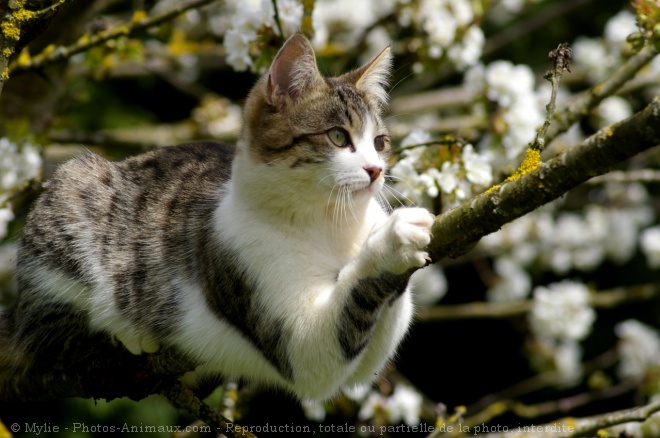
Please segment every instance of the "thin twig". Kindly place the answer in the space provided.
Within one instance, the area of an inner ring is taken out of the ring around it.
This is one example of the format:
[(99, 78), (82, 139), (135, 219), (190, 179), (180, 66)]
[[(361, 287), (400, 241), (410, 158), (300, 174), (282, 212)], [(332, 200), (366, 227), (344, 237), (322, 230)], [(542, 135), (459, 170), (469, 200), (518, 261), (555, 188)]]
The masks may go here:
[(167, 387), (163, 388), (162, 393), (172, 404), (180, 409), (184, 410), (196, 418), (205, 422), (219, 433), (222, 433), (235, 438), (254, 438), (255, 436), (248, 430), (234, 423), (228, 419), (214, 411), (211, 407), (204, 403), (188, 388), (179, 381), (176, 381)]
[(301, 25), (301, 29), (303, 33), (308, 39), (312, 40), (314, 36), (315, 31), (313, 25), (313, 13), (315, 5), (315, 0), (302, 0), (303, 10), (303, 15)]
[(623, 410), (581, 419), (575, 421), (575, 430), (571, 433), (563, 435), (564, 438), (572, 438), (594, 436), (598, 430), (624, 423), (635, 422), (642, 422), (646, 420), (653, 414), (660, 411), (660, 401), (655, 401), (639, 408)]
[(645, 183), (660, 183), (660, 171), (649, 169), (638, 169), (640, 170), (622, 171), (613, 171), (607, 174), (595, 177), (589, 180), (587, 184), (598, 185), (613, 182), (632, 183), (636, 182)]
[[(500, 319), (518, 317), (527, 314), (532, 309), (533, 303), (532, 299), (513, 303), (485, 302), (474, 302), (466, 304), (450, 305), (444, 305), (418, 309), (416, 313), (416, 321), (421, 322), (472, 319)], [(660, 286), (653, 284), (648, 284), (636, 286), (617, 288), (592, 294), (590, 300), (591, 305), (596, 308), (613, 308), (626, 303), (650, 300), (660, 296)]]
[(30, 61), (19, 64), (16, 61), (9, 66), (9, 74), (13, 75), (33, 69), (45, 67), (52, 64), (66, 60), (77, 54), (110, 40), (123, 36), (130, 36), (137, 32), (142, 31), (148, 28), (161, 24), (174, 18), (189, 10), (199, 8), (218, 0), (195, 0), (186, 4), (172, 8), (172, 9), (159, 15), (139, 21), (133, 21), (85, 38), (80, 39), (68, 47), (60, 47), (45, 54), (40, 54), (33, 57)]
[(280, 19), (278, 6), (277, 4), (277, 0), (272, 0), (272, 3), (274, 11), (274, 20), (279, 33), (281, 39), (282, 39), (283, 42), (285, 37), (282, 27)]
[(549, 129), (544, 139), (547, 144), (560, 134), (566, 131), (575, 123), (583, 118), (605, 98), (614, 94), (640, 70), (652, 60), (657, 55), (658, 51), (652, 46), (648, 46), (630, 58), (619, 68), (604, 81), (595, 85), (585, 92), (577, 99), (568, 105), (561, 107), (556, 111), (552, 126)]
[[(492, 406), (503, 400), (510, 399), (508, 400), (518, 399), (523, 396), (537, 392), (550, 386), (557, 385), (561, 380), (561, 373), (555, 370), (551, 370), (534, 375), (511, 386), (496, 393), (483, 396), (478, 400), (467, 407), (467, 412), (472, 416), (468, 418), (478, 418), (475, 423), (486, 422), (492, 419), (497, 409)], [(618, 361), (619, 357), (617, 350), (613, 348), (581, 365), (581, 376), (587, 376), (597, 370), (603, 370), (612, 366)], [(486, 415), (482, 414), (482, 411), (487, 411)]]
[(401, 154), (402, 152), (420, 147), (435, 146), (452, 146), (454, 145), (463, 146), (467, 143), (463, 139), (453, 136), (447, 135), (446, 137), (440, 138), (436, 140), (409, 145), (397, 148), (393, 153), (397, 155)]
[(551, 97), (549, 102), (546, 106), (546, 118), (541, 128), (537, 130), (537, 134), (533, 142), (530, 147), (538, 152), (542, 152), (545, 146), (545, 138), (549, 128), (556, 109), (556, 100), (560, 82), (563, 75), (564, 71), (570, 72), (570, 63), (572, 55), (572, 51), (567, 43), (562, 43), (554, 50), (549, 53), (549, 57), (553, 60), (553, 70), (547, 72), (544, 78), (551, 82)]
[[(461, 428), (443, 436), (450, 437), (462, 435), (466, 432), (470, 434), (477, 434), (479, 425), (487, 426), (488, 422), (498, 416), (510, 412), (521, 418), (532, 419), (559, 414), (568, 414), (578, 408), (592, 403), (596, 401), (611, 399), (627, 393), (635, 389), (640, 382), (635, 379), (630, 379), (615, 385), (606, 388), (578, 394), (560, 399), (536, 404), (526, 404), (512, 400), (503, 400), (490, 407), (491, 412), (484, 412), (480, 417), (462, 421)], [(565, 437), (594, 436), (588, 434), (604, 427), (594, 427), (596, 421), (580, 420), (570, 420), (560, 419), (547, 424), (529, 426), (533, 431), (526, 430), (524, 425), (513, 427), (503, 432), (487, 434), (489, 438), (511, 437), (518, 433), (523, 436), (548, 437)], [(619, 421), (609, 424), (605, 422), (611, 414), (605, 414), (597, 418), (608, 426), (630, 421), (630, 416), (626, 416), (624, 422), (620, 419), (608, 421)], [(581, 421), (586, 421), (589, 427), (584, 427), (585, 432), (577, 425)], [(427, 438), (434, 438), (439, 435), (430, 434)], [(642, 418), (641, 414), (632, 418)], [(545, 431), (553, 431), (546, 434)]]
[(55, 10), (60, 7), (64, 4), (70, 1), (71, 0), (55, 0), (55, 2), (51, 5), (38, 11), (34, 11), (33, 18), (39, 18)]

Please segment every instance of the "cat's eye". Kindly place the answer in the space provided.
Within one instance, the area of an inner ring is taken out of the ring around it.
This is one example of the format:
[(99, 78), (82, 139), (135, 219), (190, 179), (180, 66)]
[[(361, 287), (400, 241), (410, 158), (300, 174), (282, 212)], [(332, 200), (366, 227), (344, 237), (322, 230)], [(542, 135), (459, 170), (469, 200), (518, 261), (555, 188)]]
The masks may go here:
[(384, 150), (385, 150), (386, 145), (388, 140), (385, 135), (381, 135), (374, 138), (374, 147), (376, 151), (380, 152)]
[(350, 145), (348, 133), (344, 130), (340, 128), (332, 128), (326, 133), (333, 144), (339, 147), (345, 147)]

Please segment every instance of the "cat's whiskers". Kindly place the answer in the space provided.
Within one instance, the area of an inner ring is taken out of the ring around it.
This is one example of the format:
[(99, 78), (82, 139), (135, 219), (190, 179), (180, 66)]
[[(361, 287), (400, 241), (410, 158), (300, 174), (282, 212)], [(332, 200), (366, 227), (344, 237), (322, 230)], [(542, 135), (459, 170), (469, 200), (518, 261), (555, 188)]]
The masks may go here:
[[(328, 212), (330, 208), (330, 206), (332, 202), (332, 198), (334, 191), (336, 187), (336, 183), (332, 188), (329, 194), (328, 199), (326, 203), (326, 210), (325, 214), (327, 218), (328, 215)], [(334, 220), (334, 209), (333, 211), (333, 222)]]
[(358, 218), (356, 214), (356, 208), (353, 196), (353, 192), (347, 188), (347, 194), (348, 206), (351, 213), (351, 215), (356, 222)]
[(407, 205), (400, 199), (402, 198), (407, 202), (409, 206), (416, 206), (416, 204), (409, 198), (399, 191), (390, 186), (386, 184), (382, 188), (386, 190), (402, 207)]

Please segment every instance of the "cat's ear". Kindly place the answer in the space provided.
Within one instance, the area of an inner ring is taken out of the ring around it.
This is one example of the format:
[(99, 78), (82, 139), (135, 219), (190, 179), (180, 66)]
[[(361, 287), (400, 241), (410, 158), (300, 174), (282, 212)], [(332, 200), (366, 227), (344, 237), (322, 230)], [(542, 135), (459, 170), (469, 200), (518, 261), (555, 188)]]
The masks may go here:
[(349, 82), (353, 83), (356, 88), (374, 97), (379, 105), (387, 105), (388, 97), (387, 89), (392, 66), (392, 57), (389, 45), (384, 50), (368, 63), (355, 70), (348, 73), (344, 76)]
[(297, 33), (290, 37), (279, 51), (272, 63), (269, 71), (267, 83), (266, 100), (269, 104), (281, 108), (285, 108), (288, 102), (294, 102), (303, 93), (321, 79), (316, 63), (314, 52), (311, 44), (303, 34)]

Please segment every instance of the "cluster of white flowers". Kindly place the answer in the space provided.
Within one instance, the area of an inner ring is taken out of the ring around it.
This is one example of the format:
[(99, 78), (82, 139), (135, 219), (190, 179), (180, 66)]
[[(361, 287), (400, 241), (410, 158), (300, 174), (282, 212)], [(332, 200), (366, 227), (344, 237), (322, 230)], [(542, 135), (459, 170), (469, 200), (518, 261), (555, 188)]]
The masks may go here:
[(564, 212), (556, 213), (557, 203), (549, 205), (503, 226), (501, 230), (483, 238), (480, 244), (482, 248), (493, 254), (507, 254), (522, 267), (529, 267), (534, 263), (543, 268), (549, 268), (557, 274), (562, 275), (574, 270), (589, 271), (599, 266), (604, 260), (608, 259), (620, 264), (627, 262), (634, 254), (637, 247), (637, 237), (641, 229), (650, 225), (654, 219), (653, 209), (647, 203), (648, 196), (644, 187), (638, 184), (623, 185), (611, 184), (604, 191), (607, 195), (607, 199), (617, 199), (619, 204), (616, 208), (593, 204), (587, 206), (583, 214), (572, 212)]
[(358, 418), (363, 421), (373, 418), (376, 412), (381, 411), (386, 414), (389, 424), (400, 424), (402, 421), (409, 426), (419, 425), (423, 399), (421, 395), (411, 387), (403, 384), (396, 384), (393, 392), (389, 397), (385, 397), (379, 393), (374, 391), (370, 392), (366, 397), (358, 414)]
[(439, 170), (435, 167), (425, 168), (423, 156), (428, 146), (413, 147), (415, 145), (432, 142), (432, 138), (429, 133), (419, 129), (415, 129), (403, 139), (400, 145), (403, 150), (399, 159), (390, 170), (390, 178), (395, 182), (392, 194), (402, 198), (412, 204), (429, 207), (433, 198), (443, 195), (443, 205), (448, 207), (464, 200), (477, 193), (490, 185), (493, 179), (489, 154), (479, 154), (471, 144), (462, 147), (461, 156), (454, 157), (454, 161), (444, 161)]
[(497, 283), (487, 291), (487, 297), (489, 301), (498, 302), (508, 302), (519, 301), (526, 298), (529, 294), (531, 290), (531, 279), (528, 273), (517, 261), (510, 257), (505, 256), (494, 259), (494, 270), (498, 277)]
[(529, 319), (532, 332), (541, 345), (554, 356), (555, 366), (560, 375), (561, 381), (565, 384), (575, 384), (581, 373), (581, 348), (579, 344), (590, 332), (596, 315), (589, 302), (589, 292), (585, 284), (569, 281), (563, 281), (559, 283), (550, 284), (546, 287), (540, 286), (534, 289), (533, 307), (529, 315)]
[(426, 267), (415, 272), (411, 278), (413, 296), (415, 304), (421, 306), (429, 306), (436, 303), (446, 294), (448, 286), (446, 277), (441, 266), (435, 264)]
[(633, 114), (633, 113), (630, 103), (622, 97), (618, 96), (610, 96), (603, 100), (595, 110), (594, 114), (595, 118), (594, 122), (595, 128), (599, 129), (625, 119)]
[[(533, 73), (527, 65), (515, 65), (508, 61), (496, 61), (485, 67), (479, 63), (466, 72), (465, 79), (466, 86), (477, 102), (484, 97), (490, 101), (498, 104), (499, 112), (497, 119), (501, 121), (503, 132), (499, 133), (504, 150), (504, 158), (509, 161), (517, 157), (534, 137), (536, 130), (543, 122), (544, 118), (543, 107), (544, 103), (539, 101), (534, 89), (535, 81)], [(489, 144), (493, 143), (493, 137), (487, 135), (483, 142)]]
[(215, 138), (223, 139), (228, 138), (235, 137), (240, 129), (242, 118), (242, 112), (240, 107), (232, 102), (228, 99), (215, 95), (207, 95), (202, 99), (197, 107), (192, 112), (192, 119), (199, 124), (201, 131)]
[(627, 36), (637, 31), (635, 15), (629, 11), (623, 10), (609, 20), (605, 27), (604, 38), (595, 38), (579, 37), (573, 44), (573, 65), (577, 68), (583, 70), (590, 82), (597, 83), (607, 78), (620, 61), (626, 45)]
[(522, 12), (526, 5), (534, 3), (539, 3), (543, 0), (501, 0), (497, 2), (495, 7), (490, 7), (488, 11), (487, 19), (492, 21), (500, 26), (503, 26)]
[[(423, 31), (427, 38), (426, 43), (428, 57), (436, 59), (446, 56), (460, 71), (475, 64), (481, 56), (485, 39), (482, 31), (475, 23), (475, 13), (471, 4), (468, 0), (423, 0), (419, 2), (412, 2), (408, 0), (399, 0), (399, 21), (402, 26), (413, 26)], [(422, 65), (417, 65), (417, 70), (421, 69)]]
[(40, 148), (30, 142), (25, 142), (19, 145), (4, 137), (3, 136), (0, 140), (0, 239), (5, 238), (7, 231), (7, 225), (14, 217), (13, 213), (9, 205), (9, 199), (12, 193), (19, 189), (28, 181), (38, 177), (40, 175), (42, 166), (42, 159), (40, 153)]
[(618, 350), (620, 358), (620, 362), (618, 372), (622, 378), (632, 378), (639, 379), (643, 378), (647, 371), (653, 367), (660, 367), (660, 338), (657, 331), (650, 327), (636, 320), (630, 319), (617, 324), (615, 331), (620, 339)]
[(642, 251), (646, 257), (649, 267), (654, 268), (660, 267), (660, 226), (655, 226), (646, 229), (641, 233), (639, 238), (640, 242), (640, 246)]
[[(313, 43), (320, 47), (326, 47), (330, 42), (348, 47), (353, 46), (364, 31), (375, 23), (381, 18), (393, 12), (395, 0), (374, 1), (334, 0), (316, 0), (314, 7), (313, 18), (315, 33)], [(364, 55), (365, 61), (382, 50), (392, 42), (384, 27), (377, 26), (367, 34), (367, 41), (369, 48)]]
[[(244, 71), (253, 66), (254, 62), (250, 54), (250, 46), (257, 38), (259, 29), (263, 26), (276, 28), (274, 8), (271, 0), (262, 0), (260, 7), (255, 9), (248, 3), (240, 2), (237, 6), (236, 13), (232, 19), (233, 26), (225, 33), (224, 44), (227, 54), (227, 61), (236, 71)], [(299, 29), (303, 13), (302, 3), (295, 0), (277, 0), (279, 22), (285, 35), (283, 37), (293, 34)]]
[(534, 289), (533, 309), (530, 313), (530, 322), (533, 333), (539, 338), (556, 340), (560, 342), (567, 341), (580, 341), (587, 336), (595, 319), (595, 312), (589, 302), (589, 291), (584, 284), (567, 280), (558, 283), (554, 283), (547, 286), (539, 286)]

